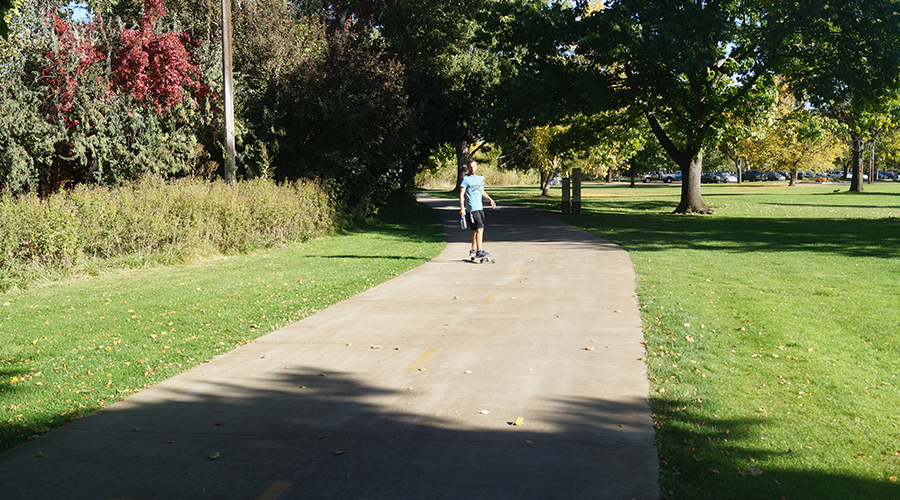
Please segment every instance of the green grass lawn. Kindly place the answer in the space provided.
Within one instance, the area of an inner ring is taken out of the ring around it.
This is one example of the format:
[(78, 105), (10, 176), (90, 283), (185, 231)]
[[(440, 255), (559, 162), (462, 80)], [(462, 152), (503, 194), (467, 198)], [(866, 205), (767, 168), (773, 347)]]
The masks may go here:
[[(663, 497), (675, 499), (879, 499), (900, 498), (900, 377), (900, 315), (898, 309), (900, 266), (896, 253), (900, 239), (900, 183), (866, 184), (867, 193), (847, 194), (847, 184), (788, 187), (703, 186), (704, 200), (715, 212), (709, 216), (671, 216), (680, 196), (680, 186), (586, 186), (583, 193), (584, 216), (562, 219), (621, 245), (629, 252), (636, 270), (649, 365), (651, 400), (661, 462), (660, 481)], [(491, 189), (492, 196), (543, 210), (559, 211), (559, 190), (550, 199), (537, 197), (537, 189)]]
[(437, 215), (424, 204), (412, 208), (383, 211), (380, 218), (353, 232), (287, 247), (173, 267), (127, 271), (56, 283), (28, 290), (0, 294), (0, 452), (165, 379), (285, 325), (294, 322), (436, 257), (445, 245), (445, 233)]

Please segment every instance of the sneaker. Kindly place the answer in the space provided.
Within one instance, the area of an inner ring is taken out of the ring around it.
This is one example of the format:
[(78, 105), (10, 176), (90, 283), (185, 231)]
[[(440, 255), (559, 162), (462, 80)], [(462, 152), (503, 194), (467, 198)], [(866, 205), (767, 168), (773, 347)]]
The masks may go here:
[(476, 252), (475, 257), (478, 258), (482, 258), (487, 256), (490, 255), (489, 252), (488, 252), (484, 250), (480, 250)]
[(469, 255), (471, 257), (476, 257), (477, 255), (477, 254), (476, 250), (470, 250)]

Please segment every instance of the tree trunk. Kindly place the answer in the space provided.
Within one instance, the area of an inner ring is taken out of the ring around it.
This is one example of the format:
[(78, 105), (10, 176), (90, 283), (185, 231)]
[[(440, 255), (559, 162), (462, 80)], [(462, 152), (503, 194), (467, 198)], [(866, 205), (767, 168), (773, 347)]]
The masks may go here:
[(705, 205), (702, 199), (701, 192), (702, 154), (698, 154), (697, 157), (690, 159), (689, 161), (679, 165), (682, 171), (682, 180), (681, 201), (673, 213), (680, 214), (708, 214), (713, 212)]
[(851, 192), (864, 192), (863, 180), (864, 160), (864, 144), (861, 133), (856, 132), (851, 132), (851, 140), (852, 162), (851, 166), (852, 174), (850, 189)]
[(606, 180), (608, 184), (612, 183), (613, 181), (613, 168), (608, 166), (607, 171)]
[(677, 214), (708, 214), (713, 212), (703, 202), (701, 193), (702, 149), (699, 145), (686, 145), (683, 149), (678, 147), (673, 143), (652, 113), (647, 113), (645, 116), (652, 131), (659, 143), (680, 168), (682, 172), (682, 182), (681, 199), (679, 204), (673, 212)]
[(457, 160), (457, 168), (458, 166), (456, 186), (454, 191), (458, 193), (462, 179), (466, 174), (467, 170), (467, 166), (470, 159), (468, 142), (465, 139), (456, 143), (455, 145)]
[(549, 173), (541, 171), (541, 197), (549, 197), (550, 195), (551, 180), (555, 177), (560, 159), (559, 157), (554, 157), (551, 164), (551, 169)]
[(742, 158), (738, 157), (735, 160), (735, 164), (737, 180), (739, 184), (743, 182), (742, 175), (742, 170), (741, 166), (742, 162)]

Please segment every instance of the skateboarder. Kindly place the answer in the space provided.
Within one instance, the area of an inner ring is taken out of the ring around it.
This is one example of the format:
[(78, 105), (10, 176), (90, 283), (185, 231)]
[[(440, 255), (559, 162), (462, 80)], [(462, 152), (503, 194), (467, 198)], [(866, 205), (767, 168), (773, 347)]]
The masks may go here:
[(484, 190), (484, 177), (476, 174), (478, 166), (475, 160), (469, 160), (467, 167), (468, 173), (462, 180), (460, 184), (460, 215), (464, 217), (468, 215), (468, 222), (473, 232), (471, 249), (469, 255), (473, 258), (484, 258), (491, 255), (482, 248), (483, 233), (485, 225), (482, 198), (489, 199), (492, 208), (496, 208), (496, 203)]

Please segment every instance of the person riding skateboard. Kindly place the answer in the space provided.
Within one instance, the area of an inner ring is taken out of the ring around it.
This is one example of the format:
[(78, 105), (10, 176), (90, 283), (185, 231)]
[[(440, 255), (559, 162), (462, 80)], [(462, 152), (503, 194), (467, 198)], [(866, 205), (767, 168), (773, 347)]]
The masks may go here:
[(465, 218), (468, 214), (468, 222), (473, 232), (471, 249), (469, 255), (473, 258), (484, 258), (491, 255), (482, 248), (483, 234), (485, 225), (482, 198), (489, 199), (492, 208), (496, 209), (496, 203), (484, 190), (484, 177), (476, 174), (478, 166), (476, 160), (469, 160), (467, 167), (468, 174), (461, 180), (459, 197), (460, 205), (460, 215)]

